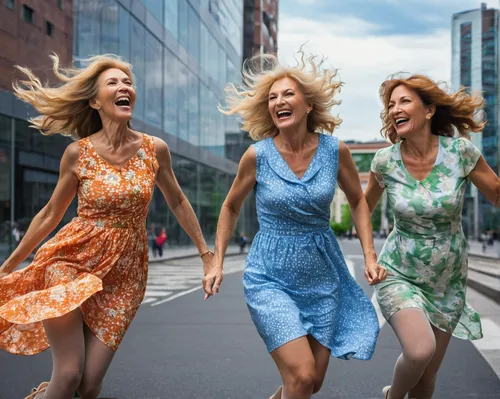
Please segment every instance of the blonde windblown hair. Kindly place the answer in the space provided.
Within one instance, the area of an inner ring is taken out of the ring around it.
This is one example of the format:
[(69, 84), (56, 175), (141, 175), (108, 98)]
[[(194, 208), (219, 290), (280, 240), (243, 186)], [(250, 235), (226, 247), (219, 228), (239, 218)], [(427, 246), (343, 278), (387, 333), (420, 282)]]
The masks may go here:
[(63, 84), (58, 87), (51, 87), (42, 84), (40, 80), (28, 68), (17, 66), (15, 67), (27, 76), (27, 80), (21, 80), (13, 85), (15, 94), (19, 99), (32, 105), (41, 115), (31, 119), (31, 126), (39, 130), (46, 135), (60, 134), (78, 139), (86, 137), (102, 129), (102, 122), (98, 112), (89, 106), (89, 101), (97, 95), (98, 91), (97, 81), (100, 74), (108, 69), (114, 68), (119, 69), (128, 75), (130, 79), (134, 83), (131, 65), (123, 61), (115, 55), (102, 55), (93, 57), (82, 61), (90, 63), (86, 68), (61, 68), (58, 55), (54, 54), (50, 56), (53, 62), (53, 71), (55, 75)]
[(268, 54), (257, 55), (245, 61), (242, 72), (243, 80), (243, 86), (237, 86), (232, 82), (225, 87), (227, 107), (218, 107), (219, 111), (227, 115), (239, 115), (243, 121), (243, 130), (248, 131), (253, 140), (258, 140), (275, 136), (279, 133), (268, 110), (268, 95), (271, 87), (275, 81), (288, 77), (296, 81), (301, 89), (306, 101), (314, 106), (308, 116), (307, 123), (307, 131), (325, 131), (332, 134), (335, 128), (343, 121), (329, 113), (333, 106), (340, 103), (333, 98), (343, 84), (336, 80), (337, 71), (333, 69), (322, 68), (324, 59), (317, 60), (315, 56), (308, 56), (300, 49), (296, 67), (286, 67), (279, 64), (276, 56)]

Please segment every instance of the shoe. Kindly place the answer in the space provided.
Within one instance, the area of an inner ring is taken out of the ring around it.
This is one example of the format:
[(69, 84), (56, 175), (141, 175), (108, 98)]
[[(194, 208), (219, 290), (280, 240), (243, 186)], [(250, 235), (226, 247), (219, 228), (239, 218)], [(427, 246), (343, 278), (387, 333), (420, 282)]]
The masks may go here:
[(387, 386), (383, 388), (382, 392), (385, 396), (384, 395), (384, 399), (389, 399), (389, 394), (391, 386)]
[(269, 399), (281, 399), (282, 397), (282, 388), (284, 387), (280, 386), (277, 390)]
[(49, 384), (49, 382), (43, 382), (37, 387), (39, 388), (32, 388), (32, 390), (31, 394), (24, 398), (27, 399), (34, 399), (37, 395), (37, 394), (42, 392), (46, 390)]

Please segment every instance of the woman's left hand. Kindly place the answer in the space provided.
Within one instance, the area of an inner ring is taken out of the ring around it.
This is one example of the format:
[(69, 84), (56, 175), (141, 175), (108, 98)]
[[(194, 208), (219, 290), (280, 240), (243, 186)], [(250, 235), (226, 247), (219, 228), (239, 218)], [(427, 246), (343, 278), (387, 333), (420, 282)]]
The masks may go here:
[(380, 266), (375, 260), (370, 260), (365, 262), (365, 277), (370, 285), (375, 285), (386, 279), (387, 275), (387, 271), (384, 267)]

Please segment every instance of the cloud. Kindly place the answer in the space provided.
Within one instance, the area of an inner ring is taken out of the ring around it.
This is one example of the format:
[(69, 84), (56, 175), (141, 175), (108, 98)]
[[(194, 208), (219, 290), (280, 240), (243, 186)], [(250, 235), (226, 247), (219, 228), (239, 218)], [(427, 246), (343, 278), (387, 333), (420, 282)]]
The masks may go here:
[(279, 56), (281, 62), (287, 64), (295, 64), (293, 56), (302, 44), (307, 42), (305, 50), (314, 54), (322, 55), (328, 58), (327, 64), (339, 69), (339, 75), (344, 84), (339, 97), (343, 103), (332, 111), (338, 113), (344, 121), (336, 133), (342, 139), (372, 140), (380, 138), (379, 130), (381, 126), (380, 117), (381, 104), (378, 95), (380, 84), (391, 74), (402, 71), (413, 73), (424, 73), (437, 80), (449, 81), (451, 70), (451, 35), (449, 29), (442, 29), (429, 34), (384, 35), (375, 33), (379, 32), (380, 26), (355, 17), (332, 15), (329, 23), (321, 22), (282, 13), (280, 17), (280, 27), (278, 40)]

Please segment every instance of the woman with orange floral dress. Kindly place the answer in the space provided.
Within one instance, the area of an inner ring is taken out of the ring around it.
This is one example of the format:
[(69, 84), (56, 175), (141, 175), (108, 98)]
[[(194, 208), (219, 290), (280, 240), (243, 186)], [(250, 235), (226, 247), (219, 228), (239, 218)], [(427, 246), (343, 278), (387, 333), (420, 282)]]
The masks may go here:
[[(59, 181), (49, 202), (34, 218), (25, 236), (16, 249), (0, 268), (0, 349), (16, 354), (33, 355), (52, 347), (53, 367), (51, 380), (33, 391), (29, 398), (70, 399), (76, 390), (82, 399), (98, 398), (104, 376), (120, 343), (143, 299), (147, 283), (148, 253), (146, 218), (155, 183), (159, 186), (168, 204), (184, 229), (195, 243), (206, 268), (213, 257), (206, 244), (193, 209), (179, 187), (172, 170), (169, 149), (163, 140), (130, 130), (130, 122), (136, 97), (131, 66), (115, 57), (101, 56), (92, 58), (88, 67), (81, 69), (60, 69), (57, 56), (53, 56), (55, 75), (64, 83), (58, 88), (45, 87), (27, 68), (18, 68), (29, 78), (15, 87), (16, 95), (36, 108), (42, 115), (32, 120), (32, 125), (47, 135), (59, 133), (80, 139), (69, 145), (62, 156)], [(76, 194), (78, 198), (78, 215), (38, 250), (33, 261), (27, 268), (11, 273), (56, 227)]]

